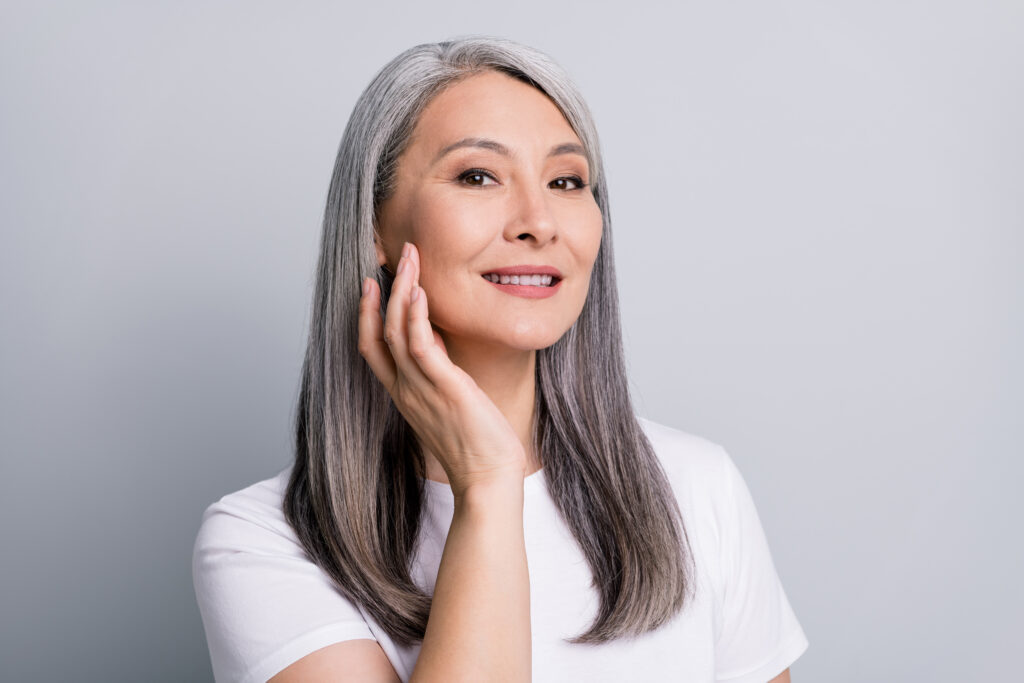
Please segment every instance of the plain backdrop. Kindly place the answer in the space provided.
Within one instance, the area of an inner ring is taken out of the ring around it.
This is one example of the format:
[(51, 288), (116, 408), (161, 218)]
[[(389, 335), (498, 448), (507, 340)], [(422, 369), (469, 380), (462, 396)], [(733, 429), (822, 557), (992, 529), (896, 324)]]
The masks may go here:
[(637, 412), (727, 447), (751, 487), (783, 584), (811, 644), (792, 669), (793, 681), (980, 681), (1013, 678), (1024, 627), (1021, 515), (1024, 169), (1024, 4), (1017, 2), (507, 2), (505, 3), (7, 2), (0, 11), (0, 341), (0, 679), (7, 681), (210, 681), (210, 665), (190, 575), (192, 545), (203, 509), (221, 496), (279, 472), (291, 458), (291, 425), (306, 334), (323, 204), (338, 142), (357, 96), (382, 65), (407, 47), (469, 33), (505, 36), (547, 51), (569, 71), (594, 111), (606, 160), (626, 348)]

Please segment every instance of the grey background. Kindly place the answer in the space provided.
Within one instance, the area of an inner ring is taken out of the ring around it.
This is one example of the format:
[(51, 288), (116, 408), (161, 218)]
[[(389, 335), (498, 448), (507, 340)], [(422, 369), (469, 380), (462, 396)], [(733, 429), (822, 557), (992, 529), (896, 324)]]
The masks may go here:
[(470, 32), (503, 35), (546, 50), (572, 73), (596, 115), (608, 167), (626, 341), (638, 412), (726, 445), (753, 491), (783, 584), (812, 645), (793, 667), (793, 681), (979, 681), (1012, 678), (1024, 629), (1021, 550), (1022, 254), (1024, 155), (1024, 4), (947, 2), (466, 3), (369, 7), (364, 3), (5, 3), (0, 16), (0, 179), (2, 183), (0, 414), (0, 678), (6, 681), (209, 681), (209, 661), (189, 574), (192, 542), (206, 504), (286, 467), (323, 202), (337, 144), (355, 99), (379, 67), (408, 46)]

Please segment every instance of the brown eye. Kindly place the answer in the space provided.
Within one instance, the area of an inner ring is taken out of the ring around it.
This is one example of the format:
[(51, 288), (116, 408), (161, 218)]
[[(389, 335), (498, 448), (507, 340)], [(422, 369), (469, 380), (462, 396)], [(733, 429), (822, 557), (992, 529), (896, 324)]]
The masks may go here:
[(470, 169), (461, 173), (458, 179), (462, 182), (474, 186), (486, 186), (486, 179), (496, 180), (491, 174), (481, 169)]
[[(557, 189), (567, 190), (570, 191), (583, 189), (587, 185), (583, 183), (582, 179), (576, 176), (567, 176), (552, 181), (552, 185)], [(575, 185), (567, 188), (566, 183), (571, 183)]]

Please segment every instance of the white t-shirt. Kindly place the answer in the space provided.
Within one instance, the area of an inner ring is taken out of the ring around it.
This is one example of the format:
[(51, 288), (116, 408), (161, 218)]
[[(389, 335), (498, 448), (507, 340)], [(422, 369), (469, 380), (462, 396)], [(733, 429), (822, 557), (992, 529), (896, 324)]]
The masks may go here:
[[(809, 645), (780, 583), (751, 494), (727, 451), (711, 441), (641, 418), (640, 422), (659, 457), (676, 495), (695, 557), (697, 597), (666, 626), (632, 640), (619, 640), (599, 645), (572, 645), (562, 640), (583, 633), (595, 617), (598, 601), (587, 562), (547, 493), (543, 469), (524, 479), (524, 533), (530, 581), (533, 681), (537, 683), (573, 681), (715, 683), (766, 683), (791, 665)], [(309, 560), (282, 513), (282, 499), (290, 470), (226, 496), (205, 511), (194, 549), (193, 578), (217, 683), (261, 683), (314, 650), (349, 639), (376, 639), (403, 681), (409, 680), (421, 647), (399, 648), (371, 617), (336, 591), (326, 574)], [(421, 521), (420, 549), (413, 566), (412, 579), (431, 595), (453, 511), (451, 487), (427, 479)]]

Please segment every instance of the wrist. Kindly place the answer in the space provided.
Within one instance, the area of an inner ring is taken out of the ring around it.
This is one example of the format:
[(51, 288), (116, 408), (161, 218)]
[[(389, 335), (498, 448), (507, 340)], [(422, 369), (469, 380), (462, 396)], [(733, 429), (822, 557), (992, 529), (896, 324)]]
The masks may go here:
[(507, 505), (517, 505), (521, 508), (523, 503), (525, 470), (516, 469), (475, 476), (452, 487), (457, 508), (465, 508), (475, 510), (491, 510), (497, 508), (503, 508)]

